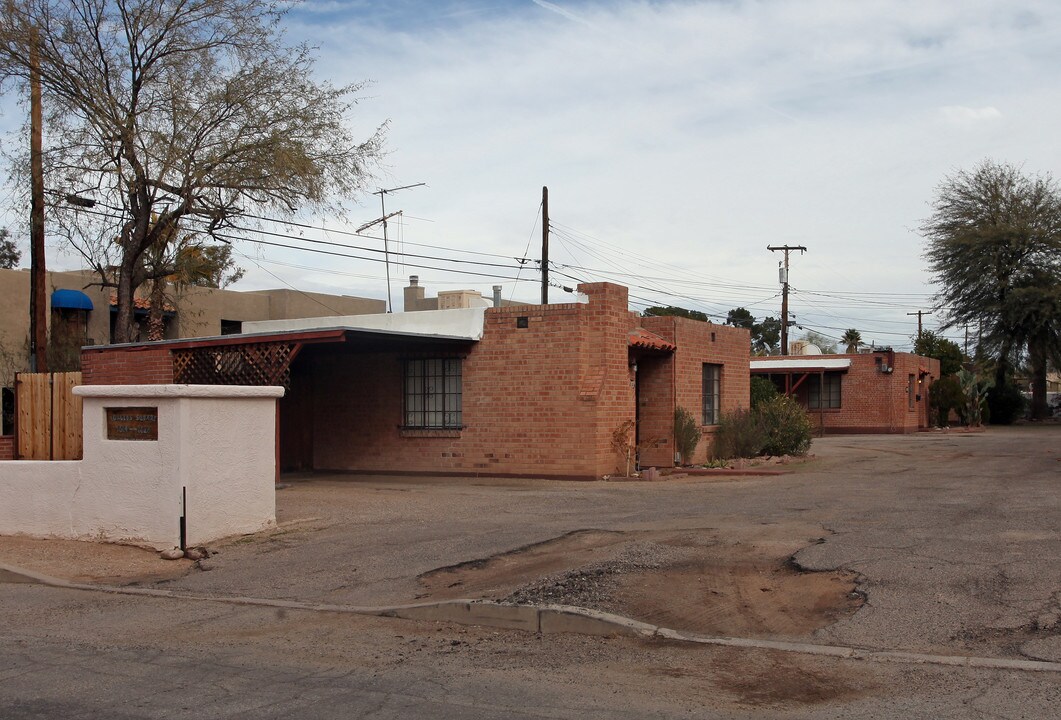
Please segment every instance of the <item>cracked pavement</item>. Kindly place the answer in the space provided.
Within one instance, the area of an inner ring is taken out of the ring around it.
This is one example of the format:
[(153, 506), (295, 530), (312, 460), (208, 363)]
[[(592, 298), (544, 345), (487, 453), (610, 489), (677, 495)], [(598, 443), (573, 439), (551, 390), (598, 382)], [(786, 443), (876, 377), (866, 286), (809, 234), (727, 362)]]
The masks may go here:
[[(704, 528), (741, 538), (786, 537), (799, 567), (815, 570), (843, 569), (856, 573), (867, 603), (856, 613), (818, 630), (806, 641), (885, 650), (1061, 660), (1061, 426), (1021, 426), (977, 434), (927, 433), (911, 436), (846, 436), (814, 441), (815, 458), (780, 477), (701, 478), (655, 483), (594, 483), (348, 477), (299, 480), (278, 493), (279, 529), (269, 534), (223, 544), (212, 572), (196, 572), (157, 586), (204, 594), (252, 596), (354, 604), (411, 602), (424, 590), (417, 578), (431, 570), (491, 556), (589, 527), (609, 531)], [(522, 634), (440, 624), (91, 594), (31, 585), (0, 584), (0, 717), (157, 718), (183, 713), (201, 717), (676, 717), (926, 717), (1055, 718), (1061, 703), (1061, 679), (1056, 674), (869, 663), (730, 648), (690, 648), (659, 641)]]

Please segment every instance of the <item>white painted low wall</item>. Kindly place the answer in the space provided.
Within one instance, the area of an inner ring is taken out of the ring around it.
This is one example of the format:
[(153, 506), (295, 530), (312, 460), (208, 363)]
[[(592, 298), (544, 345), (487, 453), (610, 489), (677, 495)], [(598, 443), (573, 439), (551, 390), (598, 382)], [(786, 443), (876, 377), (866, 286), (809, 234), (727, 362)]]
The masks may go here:
[[(186, 544), (199, 545), (227, 536), (257, 531), (275, 524), (276, 430), (276, 399), (283, 395), (283, 388), (185, 385), (139, 385), (131, 386), (80, 386), (73, 391), (84, 399), (84, 455), (82, 461), (0, 461), (0, 534), (24, 534), (33, 536), (125, 542), (165, 549), (179, 545), (182, 499), (185, 495)], [(108, 407), (158, 407), (158, 440), (107, 440), (106, 411)]]

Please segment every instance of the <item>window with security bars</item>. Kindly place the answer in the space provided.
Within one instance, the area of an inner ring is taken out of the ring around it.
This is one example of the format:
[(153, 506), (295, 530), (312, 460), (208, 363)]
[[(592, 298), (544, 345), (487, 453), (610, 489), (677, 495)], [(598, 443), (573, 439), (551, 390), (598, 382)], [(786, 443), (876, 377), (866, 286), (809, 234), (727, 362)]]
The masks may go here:
[(460, 429), (462, 425), (462, 360), (457, 358), (406, 359), (404, 378), (404, 427), (416, 429)]
[(703, 425), (713, 425), (719, 423), (720, 403), (720, 397), (721, 365), (703, 363), (702, 387), (703, 407)]
[(808, 409), (841, 409), (841, 373), (824, 373), (824, 377), (816, 374), (809, 376), (807, 380), (808, 394)]

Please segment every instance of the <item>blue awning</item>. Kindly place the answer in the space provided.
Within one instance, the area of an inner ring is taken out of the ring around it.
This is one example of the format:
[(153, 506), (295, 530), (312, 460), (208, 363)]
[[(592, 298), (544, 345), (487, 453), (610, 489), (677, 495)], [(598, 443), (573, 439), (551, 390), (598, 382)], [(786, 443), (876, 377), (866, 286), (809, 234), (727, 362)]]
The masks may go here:
[(51, 298), (51, 308), (56, 308), (82, 310), (93, 310), (93, 304), (90, 298), (84, 293), (78, 290), (60, 289), (53, 292)]

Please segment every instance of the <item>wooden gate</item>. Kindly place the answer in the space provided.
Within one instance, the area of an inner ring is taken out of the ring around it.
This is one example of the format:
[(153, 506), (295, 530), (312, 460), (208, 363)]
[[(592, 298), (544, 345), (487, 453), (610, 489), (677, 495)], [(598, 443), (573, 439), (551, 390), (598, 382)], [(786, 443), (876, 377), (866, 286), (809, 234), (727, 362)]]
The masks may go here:
[(16, 433), (17, 439), (16, 458), (23, 460), (76, 460), (82, 458), (82, 399), (72, 393), (73, 387), (82, 383), (82, 372), (66, 372), (62, 373), (17, 373), (15, 382), (16, 388)]

